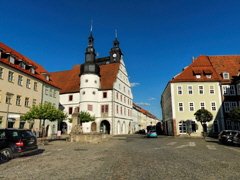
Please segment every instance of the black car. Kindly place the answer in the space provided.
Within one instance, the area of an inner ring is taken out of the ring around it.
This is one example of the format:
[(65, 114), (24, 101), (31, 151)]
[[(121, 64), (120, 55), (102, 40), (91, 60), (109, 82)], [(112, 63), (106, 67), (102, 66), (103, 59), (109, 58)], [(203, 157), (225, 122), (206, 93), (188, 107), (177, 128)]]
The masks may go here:
[(234, 130), (224, 130), (220, 132), (218, 136), (218, 139), (221, 143), (226, 144), (232, 144), (233, 142), (233, 138), (236, 134), (240, 132), (240, 131)]
[(30, 130), (16, 129), (0, 129), (0, 162), (5, 162), (15, 157), (21, 156), (35, 151), (38, 149), (37, 143), (37, 139), (34, 134)]

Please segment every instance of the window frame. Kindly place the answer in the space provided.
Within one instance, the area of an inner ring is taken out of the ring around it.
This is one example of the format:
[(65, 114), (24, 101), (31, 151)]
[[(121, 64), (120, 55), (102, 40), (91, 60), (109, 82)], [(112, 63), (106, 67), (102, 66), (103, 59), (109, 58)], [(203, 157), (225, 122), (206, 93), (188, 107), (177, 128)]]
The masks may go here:
[(8, 76), (8, 81), (13, 83), (14, 81), (14, 72), (13, 71), (9, 71)]

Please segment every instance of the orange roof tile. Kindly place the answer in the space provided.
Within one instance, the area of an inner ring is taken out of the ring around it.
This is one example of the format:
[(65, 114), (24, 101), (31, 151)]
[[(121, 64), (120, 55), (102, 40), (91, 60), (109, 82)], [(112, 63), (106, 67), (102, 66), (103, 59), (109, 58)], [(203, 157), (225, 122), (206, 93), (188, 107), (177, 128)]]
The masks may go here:
[(14, 68), (27, 74), (45, 82), (54, 86), (58, 88), (60, 87), (53, 81), (51, 77), (49, 81), (45, 79), (45, 78), (42, 74), (42, 73), (46, 73), (50, 74), (42, 66), (36, 63), (25, 56), (23, 55), (11, 48), (1, 42), (0, 43), (0, 48), (3, 49), (3, 53), (9, 53), (16, 57), (16, 59), (21, 59), (27, 63), (29, 65), (31, 65), (35, 67), (35, 74), (30, 73), (30, 71), (28, 70), (23, 69), (17, 64), (13, 64), (8, 61), (8, 59), (4, 58), (0, 58), (0, 62), (1, 62), (10, 66)]
[[(60, 94), (68, 93), (79, 92), (80, 88), (80, 79), (79, 75), (80, 73), (81, 65), (75, 65), (71, 70), (55, 72), (50, 73), (55, 82), (61, 87)], [(100, 79), (101, 85), (100, 90), (104, 90), (111, 89), (113, 88), (113, 84), (116, 80), (116, 78), (119, 68), (120, 63), (113, 63), (111, 64), (105, 65), (101, 65), (100, 68)]]
[[(186, 82), (184, 81), (191, 82), (212, 81), (220, 81), (222, 82), (227, 81), (222, 78), (222, 73), (224, 72), (228, 72), (230, 73), (230, 77), (237, 76), (240, 68), (239, 62), (240, 64), (240, 56), (238, 55), (230, 55), (228, 56), (200, 56), (196, 59), (186, 68), (179, 74), (173, 78), (170, 82)], [(201, 74), (201, 78), (197, 79), (195, 74)], [(207, 78), (206, 76), (207, 74), (211, 74), (212, 78)], [(231, 80), (226, 80), (229, 81)]]

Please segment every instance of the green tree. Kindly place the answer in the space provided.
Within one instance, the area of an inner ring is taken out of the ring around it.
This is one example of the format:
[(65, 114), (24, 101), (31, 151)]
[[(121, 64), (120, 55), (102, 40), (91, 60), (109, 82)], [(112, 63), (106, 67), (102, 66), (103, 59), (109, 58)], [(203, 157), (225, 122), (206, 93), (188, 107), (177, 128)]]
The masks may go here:
[(234, 121), (240, 121), (240, 107), (236, 107), (231, 109), (230, 110), (228, 114), (231, 120)]
[(206, 122), (210, 122), (213, 118), (213, 117), (212, 113), (205, 109), (200, 109), (198, 110), (194, 113), (195, 117), (196, 120), (201, 123), (203, 130), (203, 135), (205, 139), (206, 131), (207, 131), (206, 126)]
[(91, 116), (89, 112), (83, 111), (82, 111), (79, 113), (80, 117), (80, 123), (94, 121), (95, 120), (95, 116)]
[(42, 120), (43, 122), (42, 129), (42, 133), (44, 136), (45, 124), (45, 120), (53, 121), (57, 120), (60, 121), (64, 120), (67, 116), (64, 112), (58, 109), (51, 103), (43, 103), (45, 104), (41, 104), (34, 106), (33, 105), (27, 113), (26, 111), (26, 114), (22, 116), (21, 117), (22, 120), (36, 120), (36, 119), (40, 120), (40, 125)]

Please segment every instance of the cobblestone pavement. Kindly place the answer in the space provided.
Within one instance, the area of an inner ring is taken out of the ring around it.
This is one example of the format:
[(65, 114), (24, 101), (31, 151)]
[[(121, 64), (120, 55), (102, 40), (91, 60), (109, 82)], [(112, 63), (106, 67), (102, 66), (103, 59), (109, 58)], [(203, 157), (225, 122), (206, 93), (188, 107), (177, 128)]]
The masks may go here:
[(49, 142), (48, 145), (39, 145), (39, 149), (37, 153), (31, 155), (13, 159), (6, 163), (0, 164), (0, 180), (77, 180), (153, 180), (157, 179), (168, 180), (179, 180), (184, 179), (199, 180), (206, 179), (213, 180), (240, 179), (239, 171), (240, 167), (239, 157), (240, 153), (240, 147), (228, 146), (221, 145), (215, 140), (209, 139), (205, 140), (201, 138), (177, 138), (164, 136), (154, 139), (143, 138), (143, 135), (127, 135), (125, 136), (114, 136), (109, 141), (96, 144), (82, 143), (72, 143), (61, 140)]

